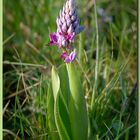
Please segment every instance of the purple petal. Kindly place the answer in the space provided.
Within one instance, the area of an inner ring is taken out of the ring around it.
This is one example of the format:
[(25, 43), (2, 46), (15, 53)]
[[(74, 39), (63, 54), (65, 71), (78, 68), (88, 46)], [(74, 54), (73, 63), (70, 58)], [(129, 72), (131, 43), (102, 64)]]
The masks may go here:
[(61, 46), (67, 46), (68, 44), (69, 43), (65, 40), (63, 40), (61, 44), (63, 45)]
[(71, 61), (74, 61), (76, 54), (76, 49), (74, 49), (74, 51), (70, 53), (69, 58), (70, 56)]
[(76, 54), (76, 49), (74, 49), (74, 51), (70, 53), (70, 55), (65, 58), (65, 63), (69, 63), (73, 61), (74, 61)]
[(51, 46), (52, 45), (57, 45), (57, 37), (56, 33), (51, 33), (50, 36), (50, 41), (49, 45)]
[(65, 38), (61, 35), (59, 33), (58, 38), (58, 47), (60, 48), (66, 44), (68, 43), (66, 42)]
[(71, 61), (72, 60), (68, 57), (65, 58), (65, 63), (70, 63)]
[(72, 25), (72, 23), (67, 31), (68, 34), (71, 34), (74, 30)]
[(67, 52), (63, 52), (60, 57), (61, 59), (65, 59), (68, 55)]
[(67, 26), (66, 23), (63, 23), (62, 30), (64, 32), (68, 31), (67, 30)]
[(66, 40), (71, 41), (74, 39), (74, 35), (76, 34), (72, 33), (70, 34), (65, 35)]
[(51, 33), (50, 35), (50, 39), (54, 41), (55, 42), (57, 42), (57, 37), (56, 33)]

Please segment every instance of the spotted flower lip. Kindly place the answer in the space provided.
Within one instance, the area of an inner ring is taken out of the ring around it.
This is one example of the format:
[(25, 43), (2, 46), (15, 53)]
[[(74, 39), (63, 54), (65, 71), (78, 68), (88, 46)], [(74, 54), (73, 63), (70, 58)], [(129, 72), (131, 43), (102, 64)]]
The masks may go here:
[(74, 33), (72, 34), (68, 34), (64, 35), (66, 40), (70, 42), (71, 41), (74, 39)]
[(73, 41), (74, 37), (74, 34), (64, 34), (64, 35), (61, 33), (51, 33), (50, 36), (50, 40), (49, 45), (51, 46), (55, 45), (59, 47), (59, 48), (63, 47), (68, 46), (68, 43)]

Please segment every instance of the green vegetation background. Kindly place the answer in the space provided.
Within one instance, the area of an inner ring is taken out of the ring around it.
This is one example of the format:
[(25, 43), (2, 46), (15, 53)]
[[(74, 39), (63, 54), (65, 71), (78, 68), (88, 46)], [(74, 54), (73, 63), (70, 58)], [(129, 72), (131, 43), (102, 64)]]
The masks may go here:
[[(62, 60), (59, 59), (60, 53), (56, 47), (51, 47), (47, 46), (49, 39), (49, 32), (56, 32), (56, 18), (65, 0), (9, 0), (3, 0), (3, 7), (3, 30), (4, 28), (3, 39), (4, 43), (3, 48), (3, 105), (3, 134), (5, 140), (18, 139), (35, 139), (43, 140), (48, 138), (47, 110), (46, 106), (47, 98), (47, 88), (50, 81), (51, 65), (52, 64), (58, 67), (64, 64)], [(100, 56), (99, 59), (99, 79), (96, 98), (98, 100), (101, 95), (102, 91), (107, 90), (107, 97), (97, 102), (93, 112), (90, 114), (93, 114), (91, 124), (93, 134), (93, 138), (106, 139), (112, 139), (118, 135), (119, 135), (121, 140), (136, 140), (137, 136), (137, 65), (137, 0), (119, 0), (115, 1), (107, 0), (101, 0), (97, 2), (98, 19)], [(82, 83), (87, 102), (87, 107), (90, 103), (93, 86), (96, 81), (94, 81), (95, 70), (96, 46), (96, 36), (94, 10), (93, 0), (77, 0), (77, 4), (78, 12), (81, 22), (85, 27), (84, 32), (79, 35), (75, 44), (78, 50), (78, 62), (74, 62), (80, 69)], [(104, 16), (99, 12), (103, 9)]]

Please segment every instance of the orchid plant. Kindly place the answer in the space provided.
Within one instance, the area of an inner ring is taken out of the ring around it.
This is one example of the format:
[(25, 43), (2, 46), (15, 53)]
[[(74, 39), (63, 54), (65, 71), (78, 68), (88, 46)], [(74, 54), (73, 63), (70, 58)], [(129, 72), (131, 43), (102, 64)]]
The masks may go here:
[[(66, 65), (61, 66), (57, 71), (53, 65), (51, 77), (52, 75), (51, 83), (48, 90), (48, 101), (47, 99), (48, 120), (49, 124), (48, 125), (50, 133), (49, 138), (53, 140), (87, 140), (88, 130), (88, 119), (86, 103), (79, 74), (78, 69), (77, 70), (72, 62), (75, 60), (76, 56), (76, 48), (73, 47), (74, 40), (76, 35), (83, 31), (84, 27), (79, 25), (79, 21), (76, 9), (75, 0), (67, 0), (65, 4), (56, 21), (57, 25), (57, 32), (53, 33), (50, 34), (50, 40), (49, 45), (51, 46), (56, 45), (61, 50), (61, 54), (60, 58), (63, 59), (66, 64)], [(52, 133), (54, 132), (59, 132), (57, 133)]]

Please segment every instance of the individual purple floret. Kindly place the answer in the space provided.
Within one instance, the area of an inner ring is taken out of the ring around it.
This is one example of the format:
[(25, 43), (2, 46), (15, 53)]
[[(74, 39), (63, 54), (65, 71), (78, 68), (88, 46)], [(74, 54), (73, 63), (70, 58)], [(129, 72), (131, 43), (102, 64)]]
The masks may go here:
[(65, 59), (68, 55), (68, 53), (67, 52), (63, 52), (60, 57), (61, 59)]
[(67, 63), (71, 62), (75, 59), (76, 53), (76, 49), (68, 55), (68, 53), (72, 48), (72, 44), (74, 41), (76, 35), (80, 33), (80, 32), (84, 30), (84, 27), (79, 25), (79, 20), (77, 14), (75, 2), (75, 0), (67, 0), (64, 6), (62, 11), (60, 11), (59, 15), (56, 21), (57, 25), (57, 32), (55, 33), (51, 33), (50, 36), (50, 41), (49, 45), (51, 46), (55, 45), (59, 47), (58, 48), (64, 51), (64, 50), (66, 51), (62, 53), (61, 58), (64, 58), (64, 61)]
[(76, 49), (73, 49), (75, 50), (71, 52), (69, 56), (67, 52), (63, 52), (61, 55), (61, 59), (64, 59), (64, 62), (68, 63), (74, 61), (76, 54)]
[(50, 36), (50, 41), (49, 45), (52, 46), (53, 45), (57, 45), (57, 40), (58, 42), (56, 33), (51, 33)]
[(76, 53), (76, 49), (73, 49), (75, 50), (71, 52), (70, 55), (66, 56), (65, 61), (65, 63), (67, 63), (71, 62), (75, 60)]

